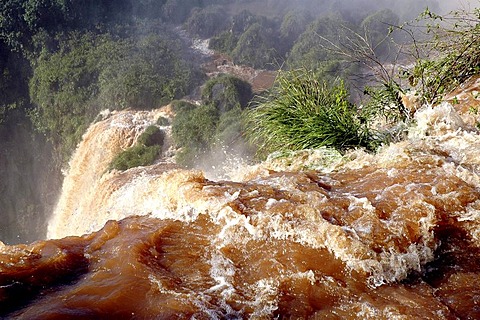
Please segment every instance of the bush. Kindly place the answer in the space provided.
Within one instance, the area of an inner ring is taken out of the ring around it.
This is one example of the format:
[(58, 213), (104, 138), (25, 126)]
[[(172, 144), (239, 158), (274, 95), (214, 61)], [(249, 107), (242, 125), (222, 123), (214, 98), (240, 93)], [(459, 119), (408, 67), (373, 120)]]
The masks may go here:
[(215, 142), (224, 146), (227, 147), (235, 144), (242, 135), (243, 129), (241, 120), (243, 116), (243, 110), (237, 107), (232, 109), (227, 112), (223, 113), (220, 117), (216, 127), (215, 138)]
[(194, 104), (184, 100), (173, 100), (171, 103), (172, 111), (175, 113), (181, 113), (185, 111), (189, 111), (195, 109), (197, 106)]
[(138, 138), (136, 143), (134, 146), (127, 149), (118, 154), (112, 161), (109, 166), (109, 170), (115, 169), (118, 170), (126, 170), (134, 167), (152, 165), (159, 154), (163, 145), (164, 139), (164, 132), (154, 125), (149, 125)]
[(230, 54), (235, 48), (237, 44), (238, 40), (238, 36), (236, 36), (233, 32), (227, 31), (225, 31), (212, 38), (211, 39), (209, 43), (209, 48), (218, 52), (226, 54)]
[(257, 22), (253, 24), (240, 36), (235, 48), (231, 53), (232, 57), (236, 64), (251, 66), (251, 67), (265, 69), (274, 69), (281, 64), (282, 57), (278, 53), (275, 40), (278, 36), (273, 29), (270, 28)]
[(109, 171), (110, 170), (114, 169), (123, 171), (135, 167), (142, 166), (146, 166), (152, 164), (155, 160), (160, 152), (161, 146), (155, 145), (151, 146), (147, 146), (140, 144), (136, 145), (127, 149), (119, 154), (112, 161), (109, 167)]
[(163, 144), (165, 135), (164, 132), (154, 125), (149, 125), (145, 130), (139, 137), (136, 144), (140, 144), (148, 147), (157, 145), (162, 146)]
[(190, 16), (185, 23), (185, 27), (188, 32), (194, 36), (197, 36), (203, 38), (207, 38), (211, 37), (219, 32), (224, 29), (226, 22), (226, 16), (224, 11), (219, 7), (209, 7), (207, 8), (194, 8)]
[[(334, 60), (338, 60), (339, 58), (330, 47), (332, 46), (327, 43), (329, 41), (336, 45), (343, 45), (339, 43), (341, 40), (345, 41), (350, 35), (346, 34), (349, 24), (340, 17), (332, 15), (322, 17), (313, 22), (298, 38), (289, 54), (287, 62), (291, 69), (305, 67), (312, 70), (318, 69), (322, 63)], [(329, 39), (327, 42), (324, 39)]]
[(204, 104), (212, 105), (216, 107), (219, 112), (223, 113), (235, 108), (244, 108), (249, 103), (253, 96), (251, 85), (245, 81), (230, 75), (221, 75), (207, 81), (202, 92), (202, 99)]
[(297, 150), (315, 148), (326, 146), (341, 150), (356, 147), (364, 147), (370, 150), (374, 149), (377, 144), (368, 126), (368, 120), (360, 117), (355, 106), (348, 101), (348, 93), (343, 83), (339, 80), (331, 86), (318, 80), (313, 73), (302, 70), (280, 72), (272, 89), (268, 95), (260, 99), (254, 108), (247, 110), (246, 117), (246, 128), (249, 139), (260, 147), (260, 151), (269, 152), (280, 150)]
[(207, 152), (213, 143), (217, 124), (219, 117), (218, 111), (214, 106), (208, 105), (203, 105), (191, 110), (185, 111), (177, 114), (172, 123), (172, 134), (175, 144), (182, 149), (177, 155), (176, 161), (179, 164), (187, 166), (192, 166), (197, 155)]

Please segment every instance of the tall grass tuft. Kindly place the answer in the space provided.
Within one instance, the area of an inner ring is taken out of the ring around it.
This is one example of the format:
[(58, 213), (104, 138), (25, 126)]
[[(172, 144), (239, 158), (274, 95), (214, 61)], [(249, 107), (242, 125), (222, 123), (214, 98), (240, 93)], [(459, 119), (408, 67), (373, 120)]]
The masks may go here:
[(349, 94), (343, 82), (338, 80), (330, 84), (320, 81), (316, 78), (315, 74), (302, 69), (297, 70), (281, 71), (278, 75), (273, 87), (266, 95), (257, 98), (254, 106), (246, 111), (246, 134), (250, 141), (259, 147), (261, 153), (268, 153), (274, 151), (312, 149), (323, 147), (332, 147), (341, 151), (356, 147), (363, 147), (369, 150), (374, 150), (378, 143), (368, 125), (368, 120), (359, 115), (357, 108), (348, 100)]

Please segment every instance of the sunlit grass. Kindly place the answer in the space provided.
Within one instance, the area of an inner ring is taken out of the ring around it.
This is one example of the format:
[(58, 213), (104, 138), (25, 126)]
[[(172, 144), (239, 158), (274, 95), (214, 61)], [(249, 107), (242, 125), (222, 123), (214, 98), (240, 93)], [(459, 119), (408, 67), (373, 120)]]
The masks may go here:
[(330, 147), (341, 150), (357, 147), (363, 147), (369, 150), (373, 150), (377, 144), (368, 125), (368, 121), (360, 116), (356, 107), (348, 101), (349, 95), (343, 82), (339, 80), (333, 83), (325, 83), (316, 78), (314, 73), (304, 70), (280, 71), (272, 90), (265, 96), (257, 98), (254, 106), (246, 112), (246, 125), (247, 135), (252, 143), (258, 146), (265, 153), (281, 150), (292, 150), (313, 149), (323, 147)]

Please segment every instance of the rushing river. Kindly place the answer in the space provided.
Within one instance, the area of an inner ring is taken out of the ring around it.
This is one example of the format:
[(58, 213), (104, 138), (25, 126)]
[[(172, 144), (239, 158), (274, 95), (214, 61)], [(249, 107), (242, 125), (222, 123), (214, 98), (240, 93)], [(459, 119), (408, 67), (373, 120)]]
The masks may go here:
[(475, 125), (477, 118), (471, 107), (477, 105), (478, 82), (470, 88), (457, 93), (458, 104), (443, 103), (434, 107), (424, 107), (416, 113), (416, 125), (411, 128), (408, 139), (384, 148), (376, 155), (355, 151), (343, 156), (327, 150), (306, 150), (287, 157), (273, 157), (258, 165), (237, 167), (229, 179), (217, 180), (201, 171), (179, 169), (169, 158), (173, 153), (168, 138), (163, 151), (164, 159), (149, 167), (134, 168), (123, 172), (107, 172), (106, 168), (115, 154), (133, 144), (143, 129), (161, 116), (170, 117), (168, 108), (150, 112), (115, 112), (91, 126), (72, 159), (61, 198), (49, 223), (48, 240), (28, 245), (0, 247), (0, 313), (7, 318), (22, 319), (231, 319), (242, 318), (265, 319), (278, 318), (355, 319), (480, 319), (480, 134)]

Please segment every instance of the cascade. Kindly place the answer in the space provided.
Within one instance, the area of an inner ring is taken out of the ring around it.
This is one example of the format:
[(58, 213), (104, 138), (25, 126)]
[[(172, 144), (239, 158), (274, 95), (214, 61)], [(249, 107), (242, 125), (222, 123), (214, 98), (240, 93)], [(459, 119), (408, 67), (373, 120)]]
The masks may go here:
[(171, 144), (167, 141), (160, 160), (149, 166), (132, 168), (125, 171), (106, 170), (114, 156), (134, 143), (143, 130), (160, 116), (170, 116), (167, 109), (137, 112), (129, 111), (113, 112), (91, 126), (72, 159), (64, 182), (62, 196), (49, 223), (49, 239), (32, 245), (0, 246), (0, 315), (19, 319), (59, 319), (74, 315), (81, 318), (184, 318), (207, 319), (240, 318), (267, 319), (281, 317), (303, 318), (380, 319), (469, 319), (480, 318), (480, 169), (480, 132), (475, 127), (476, 119), (466, 106), (478, 103), (471, 89), (453, 93), (459, 103), (452, 105), (449, 99), (436, 106), (425, 106), (416, 112), (416, 125), (411, 128), (407, 139), (384, 148), (375, 156), (358, 150), (342, 155), (326, 150), (309, 150), (293, 153), (287, 158), (273, 156), (259, 164), (237, 168), (228, 179), (212, 179), (200, 170), (186, 170), (175, 165), (171, 158)]

